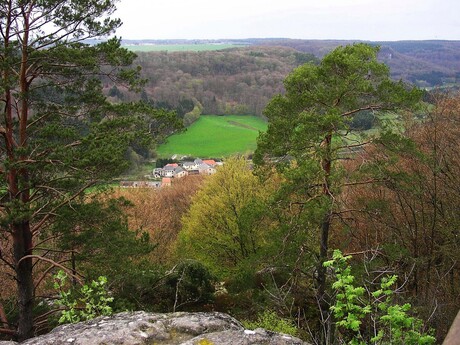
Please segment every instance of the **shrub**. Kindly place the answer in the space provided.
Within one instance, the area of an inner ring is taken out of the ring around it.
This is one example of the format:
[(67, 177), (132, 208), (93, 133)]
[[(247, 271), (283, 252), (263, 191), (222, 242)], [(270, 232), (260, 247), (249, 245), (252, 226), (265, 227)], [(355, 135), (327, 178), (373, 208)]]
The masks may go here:
[(291, 320), (279, 317), (274, 311), (267, 310), (259, 313), (256, 321), (242, 321), (244, 327), (248, 329), (252, 329), (261, 328), (272, 331), (291, 335), (296, 337), (298, 330), (294, 323)]
[(59, 297), (56, 303), (64, 308), (58, 321), (60, 324), (67, 323), (72, 323), (89, 320), (99, 316), (112, 314), (112, 309), (109, 303), (113, 302), (113, 298), (108, 296), (108, 292), (106, 288), (107, 278), (101, 275), (96, 282), (94, 280), (88, 285), (83, 285), (79, 291), (65, 290), (66, 281), (68, 277), (63, 271), (59, 271), (54, 277), (55, 279), (54, 288), (59, 291)]
[[(334, 315), (339, 332), (338, 336), (342, 342), (354, 345), (360, 345), (369, 343), (382, 345), (390, 344), (395, 345), (402, 344), (406, 345), (431, 344), (435, 343), (435, 338), (429, 334), (423, 333), (423, 321), (408, 314), (412, 306), (408, 303), (401, 305), (395, 304), (393, 300), (394, 292), (391, 288), (396, 282), (398, 276), (394, 275), (382, 278), (379, 289), (371, 293), (363, 287), (355, 287), (353, 283), (355, 279), (351, 272), (351, 267), (346, 263), (352, 256), (345, 256), (338, 250), (334, 250), (333, 259), (324, 263), (324, 267), (329, 267), (334, 271), (336, 280), (332, 285), (336, 293), (336, 300), (334, 305), (330, 308)], [(371, 330), (366, 333), (363, 329), (363, 320), (370, 319)]]

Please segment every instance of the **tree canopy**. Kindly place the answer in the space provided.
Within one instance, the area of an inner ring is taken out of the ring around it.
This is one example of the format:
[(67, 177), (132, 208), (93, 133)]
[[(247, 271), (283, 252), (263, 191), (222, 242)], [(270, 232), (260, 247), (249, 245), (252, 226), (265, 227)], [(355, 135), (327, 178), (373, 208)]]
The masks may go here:
[(215, 275), (221, 278), (233, 276), (235, 272), (239, 270), (250, 260), (258, 256), (269, 238), (270, 227), (261, 216), (265, 209), (264, 204), (273, 187), (268, 184), (264, 186), (248, 167), (245, 158), (229, 158), (215, 175), (211, 176), (204, 186), (194, 197), (189, 211), (183, 218), (183, 227), (179, 237), (179, 250), (183, 258), (199, 260), (208, 266)]
[(317, 231), (319, 239), (317, 286), (318, 292), (317, 297), (324, 310), (325, 286), (326, 273), (322, 264), (328, 255), (330, 229), (333, 220), (339, 213), (341, 205), (336, 198), (342, 188), (351, 183), (362, 183), (349, 174), (345, 178), (343, 161), (350, 158), (350, 150), (362, 150), (371, 140), (362, 138), (350, 125), (353, 118), (361, 113), (371, 111), (377, 116), (383, 112), (414, 106), (420, 98), (420, 92), (400, 82), (390, 80), (388, 67), (376, 60), (379, 48), (364, 44), (356, 44), (351, 46), (339, 47), (324, 57), (319, 65), (306, 64), (294, 70), (285, 80), (286, 94), (274, 97), (268, 105), (264, 113), (269, 122), (268, 131), (260, 135), (255, 160), (260, 165), (273, 163), (282, 168), (290, 184), (291, 196), (296, 195), (296, 202), (305, 205), (306, 209), (317, 209), (316, 215), (320, 214), (319, 219), (313, 220), (305, 231)]

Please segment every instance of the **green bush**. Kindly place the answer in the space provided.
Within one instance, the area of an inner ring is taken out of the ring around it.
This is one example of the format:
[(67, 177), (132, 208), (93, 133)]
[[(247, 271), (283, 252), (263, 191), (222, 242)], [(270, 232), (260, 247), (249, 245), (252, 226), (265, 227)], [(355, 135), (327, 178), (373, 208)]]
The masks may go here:
[(274, 311), (267, 310), (258, 314), (256, 321), (242, 321), (244, 327), (248, 329), (252, 329), (261, 328), (271, 331), (287, 334), (294, 336), (298, 335), (298, 330), (294, 323), (291, 320), (279, 317)]
[(67, 323), (72, 323), (89, 320), (99, 316), (112, 314), (112, 308), (109, 304), (113, 302), (113, 297), (108, 297), (108, 292), (106, 288), (107, 281), (106, 277), (100, 276), (97, 281), (93, 281), (88, 285), (83, 285), (78, 291), (66, 290), (65, 287), (68, 276), (61, 270), (54, 276), (55, 280), (54, 287), (59, 292), (59, 297), (56, 303), (64, 308), (58, 321), (60, 324)]
[(368, 130), (372, 128), (374, 126), (375, 122), (375, 115), (370, 111), (361, 111), (363, 112), (358, 112), (351, 120), (350, 125), (351, 129), (356, 130)]
[[(353, 345), (362, 345), (371, 343), (377, 345), (404, 345), (431, 344), (435, 343), (435, 338), (429, 334), (423, 333), (423, 321), (408, 314), (412, 306), (408, 302), (402, 306), (393, 302), (394, 292), (391, 288), (396, 282), (398, 276), (394, 275), (382, 278), (379, 289), (371, 293), (363, 287), (355, 287), (353, 283), (355, 279), (347, 262), (352, 256), (345, 256), (338, 250), (334, 250), (333, 259), (324, 263), (324, 266), (332, 269), (336, 279), (332, 286), (336, 293), (335, 304), (330, 308), (335, 318), (338, 329), (338, 336), (341, 342)], [(365, 321), (369, 321), (367, 327), (363, 327)]]
[(183, 122), (185, 127), (187, 127), (189, 126), (200, 118), (201, 113), (202, 115), (203, 106), (196, 100), (194, 101), (195, 105), (193, 109), (189, 112), (184, 115)]

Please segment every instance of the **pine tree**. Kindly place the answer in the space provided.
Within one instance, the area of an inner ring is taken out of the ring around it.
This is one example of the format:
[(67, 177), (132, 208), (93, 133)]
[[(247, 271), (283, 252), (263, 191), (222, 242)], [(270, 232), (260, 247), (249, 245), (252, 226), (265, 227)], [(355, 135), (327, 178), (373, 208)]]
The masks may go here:
[(0, 191), (0, 232), (2, 243), (0, 258), (5, 268), (10, 269), (17, 283), (17, 297), (19, 317), (16, 335), (20, 341), (33, 336), (34, 277), (33, 270), (37, 261), (53, 262), (37, 246), (37, 242), (43, 242), (46, 232), (61, 209), (79, 201), (87, 188), (118, 174), (126, 168), (125, 153), (129, 145), (149, 145), (154, 131), (163, 129), (171, 114), (163, 112), (156, 113), (145, 105), (109, 104), (103, 93), (103, 84), (120, 83), (133, 90), (140, 87), (139, 68), (129, 68), (136, 55), (121, 48), (119, 40), (115, 38), (93, 45), (85, 44), (85, 40), (107, 37), (121, 25), (120, 20), (110, 18), (115, 9), (113, 0), (5, 0), (0, 3), (0, 101), (3, 105), (0, 121), (0, 172), (2, 176)]
[[(370, 111), (376, 114), (385, 111), (391, 111), (416, 104), (420, 96), (420, 92), (401, 83), (390, 80), (388, 67), (376, 60), (379, 48), (364, 44), (356, 44), (352, 46), (339, 47), (324, 57), (319, 65), (308, 63), (294, 70), (285, 80), (286, 94), (274, 97), (263, 112), (269, 121), (268, 131), (260, 135), (254, 160), (259, 164), (271, 162), (282, 168), (295, 193), (301, 195), (298, 203), (304, 205), (315, 217), (309, 226), (319, 233), (319, 243), (317, 273), (317, 298), (322, 310), (328, 311), (325, 293), (326, 285), (326, 271), (323, 265), (328, 256), (329, 240), (333, 218), (338, 206), (336, 198), (343, 186), (352, 181), (344, 181), (342, 158), (351, 152), (369, 144), (369, 140), (363, 140), (351, 126), (351, 122), (355, 116)], [(318, 211), (312, 212), (312, 207)], [(354, 132), (356, 136), (350, 134)]]

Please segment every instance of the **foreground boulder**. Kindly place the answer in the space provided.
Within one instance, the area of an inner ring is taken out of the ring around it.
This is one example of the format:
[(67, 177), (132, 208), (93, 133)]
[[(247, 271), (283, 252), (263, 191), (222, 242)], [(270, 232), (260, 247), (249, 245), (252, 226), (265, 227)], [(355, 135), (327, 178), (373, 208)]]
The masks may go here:
[(85, 322), (60, 326), (56, 328), (48, 334), (27, 340), (20, 345), (83, 345), (122, 344), (128, 345), (140, 344), (159, 345), (163, 344), (174, 345), (247, 345), (253, 344), (266, 345), (306, 345), (308, 344), (297, 338), (260, 329), (253, 331), (247, 330), (235, 319), (223, 313), (182, 313), (160, 314), (141, 312), (125, 312), (109, 317), (101, 317)]

